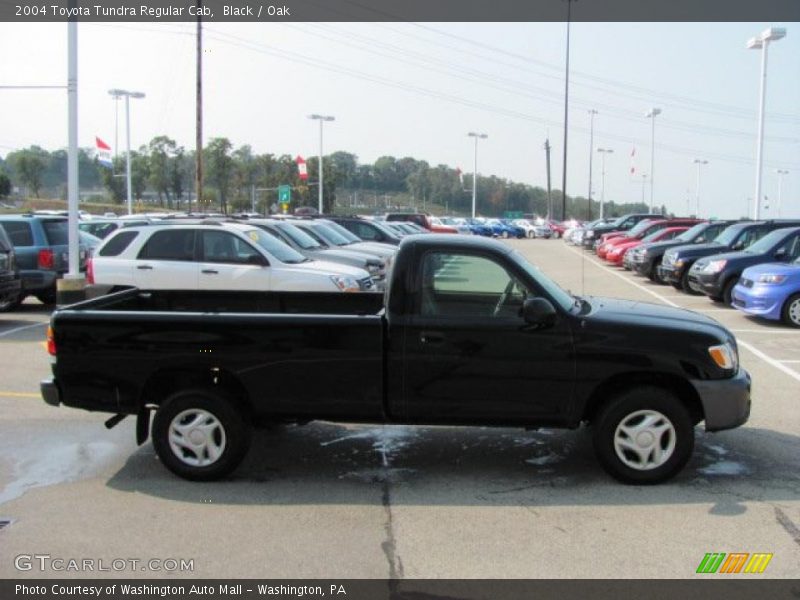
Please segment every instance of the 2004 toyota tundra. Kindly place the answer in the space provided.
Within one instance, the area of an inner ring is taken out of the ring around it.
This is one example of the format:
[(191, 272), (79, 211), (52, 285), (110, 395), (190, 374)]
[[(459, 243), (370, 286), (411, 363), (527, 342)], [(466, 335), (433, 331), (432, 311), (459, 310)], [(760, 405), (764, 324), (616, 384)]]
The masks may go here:
[(54, 378), (41, 384), (46, 403), (116, 413), (106, 425), (111, 426), (127, 415), (137, 415), (137, 439), (143, 444), (150, 432), (159, 458), (174, 473), (193, 480), (218, 479), (234, 470), (247, 452), (252, 428), (262, 423), (319, 420), (408, 424), (576, 427), (585, 422), (592, 426), (595, 450), (604, 468), (617, 479), (631, 483), (658, 483), (680, 472), (693, 451), (695, 425), (702, 421), (710, 432), (743, 425), (750, 413), (750, 377), (739, 365), (735, 337), (716, 321), (692, 312), (647, 303), (594, 297), (580, 298), (566, 293), (509, 246), (479, 237), (421, 234), (403, 239), (385, 294), (205, 292), (127, 290), (55, 311), (47, 337)]

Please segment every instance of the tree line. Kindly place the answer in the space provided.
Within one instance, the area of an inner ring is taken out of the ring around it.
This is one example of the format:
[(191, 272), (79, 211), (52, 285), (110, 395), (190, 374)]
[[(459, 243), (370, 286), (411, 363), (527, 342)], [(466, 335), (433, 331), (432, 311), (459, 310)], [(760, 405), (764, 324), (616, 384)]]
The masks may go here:
[[(358, 199), (378, 198), (392, 198), (384, 206), (438, 209), (453, 214), (470, 214), (472, 201), (472, 174), (443, 164), (435, 165), (410, 157), (381, 156), (371, 164), (359, 162), (356, 154), (340, 151), (323, 157), (323, 204), (325, 212), (359, 205)], [(259, 211), (274, 204), (277, 198), (277, 186), (291, 185), (293, 206), (317, 206), (318, 157), (307, 158), (308, 180), (300, 179), (295, 157), (287, 154), (255, 154), (250, 145), (235, 147), (227, 137), (210, 139), (203, 149), (204, 188), (199, 196), (200, 209), (227, 212), (250, 209), (254, 199)], [(195, 191), (195, 152), (184, 148), (167, 136), (157, 136), (131, 154), (131, 185), (133, 198), (169, 210), (185, 210), (191, 201), (197, 211)], [(51, 152), (37, 146), (9, 152), (0, 162), (0, 197), (7, 196), (17, 187), (21, 197), (66, 197), (67, 152), (63, 148)], [(548, 194), (544, 188), (516, 182), (495, 176), (477, 176), (477, 213), (486, 216), (499, 216), (508, 212), (548, 215)], [(126, 162), (123, 156), (113, 157), (113, 169), (101, 166), (92, 148), (80, 148), (78, 159), (81, 190), (101, 190), (111, 201), (121, 204), (127, 199)], [(590, 207), (585, 197), (567, 197), (567, 216), (585, 219), (600, 212), (596, 200)], [(619, 204), (606, 202), (606, 215), (615, 215), (647, 209), (643, 204)], [(552, 190), (551, 201), (554, 216), (561, 215), (562, 197), (560, 190)]]

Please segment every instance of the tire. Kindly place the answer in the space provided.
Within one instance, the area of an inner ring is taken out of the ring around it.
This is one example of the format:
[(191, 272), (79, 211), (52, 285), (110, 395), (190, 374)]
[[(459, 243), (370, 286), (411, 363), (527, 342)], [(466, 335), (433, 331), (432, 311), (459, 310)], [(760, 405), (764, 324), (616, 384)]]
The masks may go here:
[(56, 290), (57, 289), (53, 288), (48, 290), (37, 293), (35, 296), (42, 304), (49, 305), (56, 304), (57, 298)]
[(630, 390), (613, 398), (601, 409), (594, 423), (593, 440), (595, 450), (602, 467), (613, 477), (627, 484), (657, 484), (668, 480), (677, 474), (686, 464), (691, 456), (694, 446), (694, 426), (689, 412), (680, 399), (670, 392), (661, 388), (648, 386)]
[(783, 305), (781, 314), (783, 322), (788, 325), (795, 327), (800, 327), (800, 292), (789, 297)]
[(721, 300), (727, 307), (732, 307), (732, 294), (733, 290), (739, 279), (738, 275), (729, 279), (725, 284), (723, 288), (723, 292)]
[(22, 301), (23, 297), (21, 295), (13, 298), (8, 298), (0, 301), (0, 313), (5, 312), (9, 312), (18, 308)]
[(681, 283), (680, 281), (681, 288), (684, 292), (690, 295), (697, 296), (701, 295), (701, 292), (697, 292), (689, 286), (688, 277), (688, 273), (689, 269), (686, 269), (683, 274), (681, 278)]
[[(251, 428), (241, 407), (228, 396), (213, 389), (195, 389), (178, 392), (169, 397), (158, 409), (153, 422), (152, 439), (155, 450), (163, 464), (176, 475), (192, 481), (209, 481), (222, 478), (234, 471), (242, 461), (250, 445)], [(188, 437), (197, 433), (197, 446)]]

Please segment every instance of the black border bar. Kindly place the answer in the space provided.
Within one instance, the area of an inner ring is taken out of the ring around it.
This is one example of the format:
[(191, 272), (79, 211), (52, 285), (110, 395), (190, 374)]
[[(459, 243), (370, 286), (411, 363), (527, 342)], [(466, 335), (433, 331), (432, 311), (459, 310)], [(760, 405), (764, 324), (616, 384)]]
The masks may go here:
[[(77, 15), (77, 20), (91, 22), (189, 22), (197, 20), (198, 6), (202, 7), (202, 20), (208, 22), (559, 22), (567, 19), (567, 2), (571, 4), (571, 20), (577, 22), (743, 22), (760, 21), (774, 23), (800, 21), (800, 0), (794, 0), (1, 0), (0, 5), (0, 21), (17, 22), (65, 22)], [(69, 13), (69, 6), (76, 2), (79, 13)]]

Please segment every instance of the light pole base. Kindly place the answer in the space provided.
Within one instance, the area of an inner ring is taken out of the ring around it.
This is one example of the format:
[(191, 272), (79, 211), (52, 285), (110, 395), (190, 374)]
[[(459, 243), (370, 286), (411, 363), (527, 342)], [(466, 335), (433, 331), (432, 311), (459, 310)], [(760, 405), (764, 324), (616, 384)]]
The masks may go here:
[(56, 285), (56, 302), (58, 307), (60, 307), (80, 302), (86, 299), (86, 280), (83, 275), (75, 276), (66, 275), (65, 277), (57, 280)]

